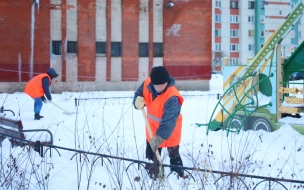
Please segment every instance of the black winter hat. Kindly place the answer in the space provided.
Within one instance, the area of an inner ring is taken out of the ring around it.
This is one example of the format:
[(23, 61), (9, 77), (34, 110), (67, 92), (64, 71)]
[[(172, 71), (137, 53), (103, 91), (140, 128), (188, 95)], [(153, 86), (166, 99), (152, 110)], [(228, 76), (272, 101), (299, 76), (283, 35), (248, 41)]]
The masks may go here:
[(150, 75), (151, 80), (152, 84), (157, 85), (163, 84), (169, 81), (169, 74), (167, 70), (162, 66), (156, 66), (158, 67), (154, 67), (151, 72)]
[(55, 69), (51, 68), (47, 70), (47, 74), (51, 77), (51, 79), (58, 77), (59, 74), (56, 73)]

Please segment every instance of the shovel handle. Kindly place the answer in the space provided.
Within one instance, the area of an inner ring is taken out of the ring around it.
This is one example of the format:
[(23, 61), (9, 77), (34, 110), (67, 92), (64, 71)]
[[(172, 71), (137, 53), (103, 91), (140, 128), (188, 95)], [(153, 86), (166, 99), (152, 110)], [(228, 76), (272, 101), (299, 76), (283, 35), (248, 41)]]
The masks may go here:
[[(144, 109), (144, 108), (141, 109), (146, 125), (150, 138), (151, 139), (153, 138), (153, 134), (149, 123), (147, 118), (146, 113)], [(160, 163), (162, 166), (162, 162), (158, 149), (156, 149), (156, 157), (157, 159)]]
[(60, 109), (67, 113), (69, 113), (69, 112), (59, 106), (51, 101), (50, 103), (51, 103)]

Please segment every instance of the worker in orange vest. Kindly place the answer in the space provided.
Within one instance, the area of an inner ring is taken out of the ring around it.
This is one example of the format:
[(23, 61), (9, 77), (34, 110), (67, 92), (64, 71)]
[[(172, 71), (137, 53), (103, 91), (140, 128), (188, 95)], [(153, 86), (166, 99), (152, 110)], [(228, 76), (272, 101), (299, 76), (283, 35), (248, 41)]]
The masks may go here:
[[(157, 148), (161, 154), (162, 148), (167, 147), (170, 160), (170, 165), (183, 166), (183, 163), (179, 153), (179, 146), (181, 137), (182, 125), (182, 116), (180, 113), (184, 99), (175, 86), (175, 79), (169, 76), (169, 74), (165, 67), (159, 66), (152, 69), (150, 75), (135, 92), (133, 102), (135, 108), (139, 110), (146, 106), (147, 110), (147, 118), (153, 134), (153, 138), (151, 139), (146, 128), (146, 158), (147, 158), (155, 163), (153, 164), (146, 165), (146, 168), (151, 178), (156, 179), (159, 172), (158, 161), (155, 154)], [(184, 170), (177, 167), (170, 167), (171, 172), (176, 172), (180, 177), (184, 177)]]
[(26, 84), (24, 92), (34, 99), (34, 111), (35, 115), (34, 116), (34, 120), (39, 120), (44, 117), (40, 115), (40, 113), (42, 106), (42, 102), (47, 103), (47, 99), (49, 101), (53, 100), (50, 92), (49, 87), (51, 85), (52, 79), (56, 78), (58, 75), (54, 69), (52, 68), (51, 68), (47, 70), (47, 73), (40, 74), (34, 77)]

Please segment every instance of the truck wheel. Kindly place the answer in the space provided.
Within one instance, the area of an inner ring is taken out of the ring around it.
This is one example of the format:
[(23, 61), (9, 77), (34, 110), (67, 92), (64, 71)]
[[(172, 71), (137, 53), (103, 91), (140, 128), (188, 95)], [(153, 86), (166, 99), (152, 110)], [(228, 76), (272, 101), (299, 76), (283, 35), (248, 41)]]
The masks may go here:
[(272, 130), (273, 132), (272, 127), (268, 120), (264, 118), (258, 118), (254, 123), (252, 129), (252, 130), (256, 131), (261, 129), (266, 131), (268, 132), (272, 132)]
[(240, 128), (242, 123), (240, 119), (238, 118), (233, 118), (231, 124), (232, 124), (231, 128), (238, 130)]
[(229, 125), (230, 123), (230, 130), (235, 132), (240, 130), (240, 128), (244, 126), (242, 126), (242, 121), (240, 117), (236, 115), (232, 118), (232, 117), (230, 118), (231, 124), (230, 122), (226, 123)]

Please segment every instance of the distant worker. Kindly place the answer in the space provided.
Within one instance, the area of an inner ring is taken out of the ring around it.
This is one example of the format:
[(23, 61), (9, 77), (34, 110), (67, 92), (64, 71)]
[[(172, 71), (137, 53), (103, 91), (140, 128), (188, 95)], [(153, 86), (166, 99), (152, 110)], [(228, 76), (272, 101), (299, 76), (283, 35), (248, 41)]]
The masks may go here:
[(52, 79), (56, 78), (58, 75), (54, 69), (52, 68), (51, 68), (47, 70), (47, 73), (40, 74), (34, 77), (26, 84), (24, 92), (34, 99), (34, 111), (35, 115), (34, 116), (34, 120), (39, 120), (44, 117), (40, 115), (40, 113), (42, 106), (42, 102), (47, 103), (47, 100), (50, 101), (52, 100), (52, 97), (50, 93), (49, 86), (51, 85)]
[[(159, 163), (155, 154), (156, 150), (158, 149), (160, 154), (163, 147), (167, 147), (168, 153), (170, 160), (170, 165), (183, 166), (183, 163), (179, 153), (179, 146), (181, 138), (182, 124), (182, 116), (180, 113), (184, 99), (176, 88), (175, 85), (175, 79), (169, 76), (168, 70), (161, 66), (153, 68), (149, 76), (136, 91), (134, 95), (133, 103), (136, 109), (141, 110), (145, 105), (147, 108), (147, 118), (153, 134), (153, 138), (151, 140), (146, 128), (146, 158), (153, 161), (155, 163), (146, 165), (146, 168), (151, 178), (156, 179), (159, 172)], [(180, 177), (184, 177), (184, 170), (176, 167), (170, 167), (171, 171), (175, 171)]]

